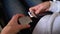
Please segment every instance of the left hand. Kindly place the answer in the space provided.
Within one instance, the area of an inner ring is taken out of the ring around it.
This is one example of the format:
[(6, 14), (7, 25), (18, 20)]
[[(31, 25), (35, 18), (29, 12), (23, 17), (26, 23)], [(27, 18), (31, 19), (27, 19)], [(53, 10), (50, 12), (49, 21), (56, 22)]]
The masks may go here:
[(1, 34), (15, 34), (21, 30), (22, 29), (29, 28), (31, 26), (27, 24), (28, 25), (24, 25), (18, 24), (18, 19), (19, 17), (23, 17), (25, 15), (20, 14), (16, 14), (18, 15), (13, 16), (11, 20), (9, 22), (4, 28), (1, 32)]
[(37, 5), (30, 8), (29, 9), (30, 13), (32, 11), (36, 14), (41, 14), (41, 13), (49, 10), (51, 4), (50, 1), (46, 1), (46, 2), (41, 3)]

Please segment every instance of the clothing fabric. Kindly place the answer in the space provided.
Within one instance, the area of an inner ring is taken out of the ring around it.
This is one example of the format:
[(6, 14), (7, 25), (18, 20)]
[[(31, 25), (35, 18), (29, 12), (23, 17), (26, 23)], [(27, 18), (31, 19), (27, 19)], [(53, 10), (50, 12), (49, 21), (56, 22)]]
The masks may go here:
[[(51, 3), (51, 7), (50, 5), (49, 11), (52, 11), (54, 13), (51, 15), (46, 15), (41, 18), (34, 29), (33, 33), (31, 34), (60, 34), (60, 28), (59, 30), (60, 26), (60, 12), (59, 14), (60, 10), (60, 1), (53, 1), (55, 2), (50, 1)], [(51, 24), (52, 24), (52, 25), (51, 26)]]
[(56, 12), (60, 12), (60, 1), (52, 1), (54, 2), (50, 1), (51, 5), (49, 9), (49, 11)]

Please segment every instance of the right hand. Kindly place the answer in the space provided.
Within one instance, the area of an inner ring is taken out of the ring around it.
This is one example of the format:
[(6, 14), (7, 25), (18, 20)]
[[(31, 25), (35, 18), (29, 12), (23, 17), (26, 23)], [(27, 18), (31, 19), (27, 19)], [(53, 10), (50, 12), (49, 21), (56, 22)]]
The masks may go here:
[(48, 10), (50, 6), (50, 2), (49, 1), (45, 1), (47, 2), (44, 2), (33, 7), (29, 8), (30, 13), (32, 11), (36, 14), (43, 13), (41, 12), (47, 11), (48, 11)]
[(16, 16), (15, 14), (6, 26), (5, 26), (1, 32), (1, 34), (15, 34), (19, 32), (21, 30), (27, 28), (31, 27), (30, 26), (29, 24), (24, 25), (18, 24), (18, 18), (25, 16), (22, 14), (16, 14)]

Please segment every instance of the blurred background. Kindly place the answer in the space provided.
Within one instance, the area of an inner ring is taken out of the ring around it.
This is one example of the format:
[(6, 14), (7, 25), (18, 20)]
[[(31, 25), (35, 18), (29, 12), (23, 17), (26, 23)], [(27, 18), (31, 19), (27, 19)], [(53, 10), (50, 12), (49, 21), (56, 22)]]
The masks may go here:
[[(0, 0), (0, 27), (1, 29), (5, 27), (3, 26), (6, 26), (7, 22), (8, 23), (12, 16), (19, 13), (19, 14), (23, 14), (28, 15), (29, 8), (36, 5), (46, 1), (50, 1), (48, 0)], [(1, 31), (1, 30), (0, 29), (0, 31)]]

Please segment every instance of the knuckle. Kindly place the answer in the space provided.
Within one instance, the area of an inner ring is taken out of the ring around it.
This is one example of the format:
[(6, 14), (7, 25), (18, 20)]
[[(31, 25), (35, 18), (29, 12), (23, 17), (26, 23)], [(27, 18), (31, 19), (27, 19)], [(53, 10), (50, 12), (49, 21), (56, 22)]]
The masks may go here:
[(30, 11), (32, 8), (29, 8)]

